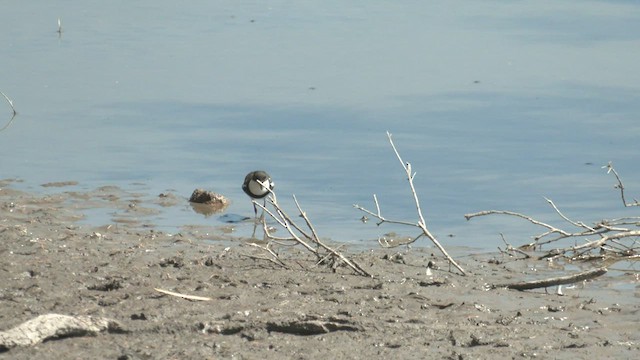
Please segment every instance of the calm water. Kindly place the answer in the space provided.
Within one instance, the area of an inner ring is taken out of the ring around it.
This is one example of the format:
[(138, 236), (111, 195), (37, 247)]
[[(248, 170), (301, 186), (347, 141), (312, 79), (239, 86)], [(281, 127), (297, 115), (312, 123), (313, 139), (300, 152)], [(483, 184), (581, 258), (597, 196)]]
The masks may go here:
[[(588, 222), (610, 217), (638, 215), (637, 209), (622, 209), (613, 177), (599, 167), (613, 160), (631, 196), (640, 197), (640, 4), (631, 1), (539, 2), (466, 1), (436, 4), (413, 2), (401, 5), (384, 1), (320, 2), (151, 1), (123, 2), (49, 1), (11, 2), (0, 12), (0, 89), (13, 99), (19, 115), (0, 136), (0, 177), (25, 179), (21, 186), (34, 191), (66, 191), (72, 189), (43, 189), (38, 185), (52, 181), (79, 180), (78, 190), (112, 184), (153, 195), (170, 189), (187, 198), (196, 186), (226, 194), (234, 202), (227, 212), (250, 215), (253, 210), (239, 186), (246, 172), (262, 167), (275, 178), (280, 201), (293, 212), (289, 195), (295, 193), (323, 236), (342, 241), (367, 244), (390, 230), (413, 236), (413, 230), (362, 224), (353, 203), (374, 207), (370, 196), (376, 192), (388, 217), (412, 220), (416, 215), (402, 170), (386, 140), (385, 131), (392, 132), (400, 152), (418, 173), (415, 181), (429, 226), (447, 244), (493, 249), (502, 244), (497, 232), (503, 231), (517, 245), (533, 233), (525, 223), (498, 216), (465, 222), (463, 214), (486, 209), (506, 209), (523, 212), (563, 226), (542, 197), (552, 198), (568, 216)], [(189, 224), (220, 224), (216, 217), (203, 218), (187, 206), (168, 209), (152, 220), (168, 232)], [(10, 119), (10, 108), (0, 98), (0, 128)], [(108, 214), (95, 212), (86, 221), (99, 224), (109, 221)], [(239, 225), (237, 235), (250, 234), (250, 225)], [(62, 19), (63, 35), (57, 33), (57, 17)]]

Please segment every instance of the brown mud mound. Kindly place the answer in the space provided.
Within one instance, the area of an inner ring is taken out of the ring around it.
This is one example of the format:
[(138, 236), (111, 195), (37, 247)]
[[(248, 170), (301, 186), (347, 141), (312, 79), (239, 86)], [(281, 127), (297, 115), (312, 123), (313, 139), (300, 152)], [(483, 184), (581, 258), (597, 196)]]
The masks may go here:
[[(395, 251), (377, 249), (352, 255), (374, 278), (352, 275), (346, 268), (335, 271), (314, 265), (315, 259), (295, 250), (282, 255), (300, 267), (288, 270), (251, 257), (258, 249), (241, 244), (229, 246), (205, 244), (184, 233), (175, 235), (121, 224), (94, 229), (77, 226), (74, 201), (93, 202), (95, 194), (38, 196), (9, 189), (0, 185), (0, 331), (6, 331), (43, 314), (57, 314), (115, 319), (120, 331), (66, 337), (30, 346), (19, 346), (0, 353), (0, 358), (21, 359), (79, 358), (140, 359), (179, 358), (299, 359), (424, 358), (472, 359), (479, 358), (636, 358), (640, 349), (640, 303), (614, 304), (612, 295), (590, 296), (586, 289), (612, 278), (600, 278), (557, 296), (554, 291), (487, 290), (486, 285), (520, 280), (533, 264), (505, 259), (500, 255), (463, 257), (460, 262), (471, 275), (464, 277), (447, 272), (446, 264), (427, 249), (404, 250), (399, 257)], [(158, 289), (211, 299), (203, 301), (168, 295)], [(428, 277), (425, 270), (430, 261), (441, 266)], [(121, 201), (113, 200), (114, 208), (127, 208)], [(537, 276), (556, 275), (539, 269)]]

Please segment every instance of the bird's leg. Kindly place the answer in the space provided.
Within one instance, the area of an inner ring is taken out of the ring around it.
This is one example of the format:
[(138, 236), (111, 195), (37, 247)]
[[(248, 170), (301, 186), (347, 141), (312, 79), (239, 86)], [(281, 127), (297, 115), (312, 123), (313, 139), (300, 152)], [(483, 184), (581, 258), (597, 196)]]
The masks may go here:
[(254, 221), (254, 225), (253, 232), (251, 238), (254, 239), (256, 238), (255, 235), (257, 228), (258, 222), (256, 221)]
[[(254, 226), (252, 236), (252, 238), (255, 238), (255, 234), (257, 229), (258, 224), (262, 224), (264, 222), (265, 218), (264, 209), (262, 210), (260, 218), (257, 217), (257, 207), (254, 201), (252, 201), (252, 202), (254, 206)], [(267, 234), (265, 232), (263, 240), (265, 240), (265, 242), (267, 238)], [(264, 205), (262, 206), (266, 206), (266, 198), (263, 203)]]
[(264, 208), (266, 208), (266, 198), (263, 198), (263, 208), (261, 214), (261, 218), (260, 216), (261, 223), (264, 220), (265, 214)]
[[(266, 228), (267, 228), (266, 224), (265, 215), (265, 211), (263, 207), (261, 214), (260, 221), (260, 222), (264, 227), (265, 231), (263, 231), (263, 240), (264, 242), (268, 242), (268, 234)], [(266, 198), (263, 198), (263, 205), (266, 209)]]

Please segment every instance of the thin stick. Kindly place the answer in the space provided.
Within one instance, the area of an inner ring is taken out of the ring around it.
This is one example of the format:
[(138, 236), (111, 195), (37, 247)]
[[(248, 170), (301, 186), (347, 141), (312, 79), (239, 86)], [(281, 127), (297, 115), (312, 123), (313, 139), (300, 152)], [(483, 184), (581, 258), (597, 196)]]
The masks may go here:
[(536, 220), (529, 216), (519, 213), (510, 211), (498, 210), (488, 210), (469, 214), (465, 214), (464, 217), (468, 220), (475, 217), (484, 216), (494, 214), (498, 214), (514, 216), (522, 218), (536, 225), (542, 226), (550, 230), (550, 232), (544, 234), (557, 233), (561, 234), (565, 236), (571, 236), (571, 233), (565, 231), (554, 227), (550, 225), (540, 221)]
[(375, 194), (373, 194), (374, 202), (376, 207), (377, 213), (381, 218), (381, 212), (379, 204), (377, 197), (377, 195)]
[[(421, 237), (426, 235), (424, 233), (420, 233), (415, 237), (410, 240), (402, 242), (391, 244), (387, 239), (383, 237), (378, 237), (378, 242), (382, 248), (393, 248), (405, 245), (409, 245), (413, 243), (419, 239)], [(414, 226), (414, 224), (410, 224), (408, 225)]]
[[(274, 192), (269, 187), (262, 185), (270, 192), (269, 201), (275, 210), (275, 213), (266, 208), (265, 206), (254, 201), (254, 204), (262, 209), (282, 226), (292, 236), (291, 240), (300, 244), (315, 255), (321, 260), (327, 256), (318, 252), (318, 248), (314, 248), (306, 241), (301, 238), (296, 232), (297, 231), (314, 244), (323, 249), (329, 252), (329, 255), (340, 258), (347, 266), (351, 267), (354, 271), (360, 275), (371, 277), (370, 274), (354, 261), (351, 260), (338, 251), (323, 243), (320, 239), (313, 225), (305, 212), (301, 207), (294, 194), (293, 197), (295, 204), (311, 233), (309, 236), (300, 226), (293, 221), (279, 205)], [(265, 234), (269, 239), (273, 239), (272, 235), (269, 233), (264, 222), (263, 227)], [(269, 251), (273, 256), (273, 252)]]
[(640, 216), (636, 217), (625, 217), (608, 220), (604, 220), (599, 223), (599, 225), (603, 227), (617, 225), (630, 225), (635, 224), (640, 221)]
[(624, 186), (620, 177), (616, 170), (615, 170), (612, 165), (612, 164), (611, 160), (608, 164), (602, 167), (607, 169), (607, 174), (612, 173), (613, 173), (616, 178), (618, 182), (618, 183), (615, 187), (619, 188), (620, 189), (621, 197), (623, 203), (625, 207), (638, 206), (640, 206), (640, 202), (638, 202), (635, 198), (633, 203), (627, 203), (624, 192)]
[(295, 195), (292, 195), (295, 204), (304, 220), (311, 231), (313, 238), (317, 239), (319, 238), (315, 230), (315, 229), (307, 216), (306, 212), (303, 211)]
[(424, 224), (426, 227), (426, 223), (423, 216), (420, 205), (419, 199), (416, 192), (413, 184), (413, 180), (416, 174), (417, 173), (412, 173), (411, 164), (407, 162), (405, 163), (402, 159), (392, 139), (392, 135), (387, 131), (388, 139), (401, 165), (404, 169), (406, 173), (407, 178), (410, 184), (411, 190), (419, 218), (419, 224)]
[(584, 249), (590, 249), (597, 248), (606, 243), (607, 241), (617, 239), (629, 237), (635, 237), (640, 236), (640, 230), (636, 231), (631, 231), (621, 232), (614, 234), (605, 236), (600, 239), (594, 241), (588, 242), (584, 244), (575, 246), (568, 249), (572, 251), (576, 251)]
[[(277, 205), (278, 202), (272, 201), (272, 206), (273, 204), (276, 210), (283, 218), (277, 218), (274, 214), (261, 204), (256, 204), (264, 210), (273, 218), (284, 228), (287, 230), (294, 240), (304, 246), (308, 250), (317, 255), (316, 250), (305, 241), (300, 238), (293, 230), (288, 220), (285, 220), (288, 218)], [(268, 238), (271, 234), (267, 234)]]
[(212, 300), (211, 298), (192, 295), (183, 294), (157, 288), (153, 289), (157, 291), (171, 296), (184, 298), (184, 299), (200, 301), (208, 301)]
[(269, 246), (270, 245), (264, 246), (262, 246), (258, 244), (254, 243), (249, 243), (250, 246), (253, 246), (263, 250), (269, 253), (272, 256), (269, 258), (262, 257), (250, 255), (245, 255), (248, 257), (256, 259), (265, 260), (269, 261), (286, 269), (290, 268), (279, 258), (278, 254), (273, 251)]
[[(279, 210), (285, 217), (288, 222), (299, 232), (307, 239), (313, 242), (318, 238), (312, 226), (309, 226), (309, 222), (307, 222), (307, 225), (312, 232), (311, 236), (300, 226), (296, 222), (291, 219), (287, 213), (282, 210)], [(300, 214), (304, 218), (306, 215), (302, 210), (297, 202), (295, 195), (294, 193), (292, 196)]]
[[(380, 225), (384, 223), (397, 224), (411, 226), (416, 226), (416, 224), (411, 222), (405, 221), (391, 220), (386, 218), (378, 213), (378, 214), (374, 213), (371, 211), (359, 205), (355, 204), (354, 203), (353, 207), (370, 215), (380, 220), (376, 225)], [(376, 205), (376, 206), (380, 206), (377, 203), (377, 199), (375, 199)]]
[[(302, 229), (293, 221), (290, 218), (277, 204), (277, 198), (275, 193), (267, 185), (259, 180), (256, 180), (259, 184), (263, 186), (263, 188), (267, 189), (270, 194), (269, 200), (274, 206), (274, 207), (280, 216), (281, 220), (285, 222), (292, 226), (306, 238), (309, 240), (313, 240), (313, 238)], [(279, 221), (282, 226), (286, 228), (283, 222)], [(269, 214), (272, 216), (273, 218), (273, 214)], [(255, 200), (252, 202), (256, 203)], [(264, 208), (264, 206), (261, 207)]]
[(518, 290), (526, 290), (549, 287), (559, 285), (570, 284), (590, 279), (604, 275), (608, 270), (604, 267), (600, 268), (594, 269), (571, 275), (527, 282), (511, 283), (492, 285), (491, 288), (508, 288)]
[[(387, 137), (397, 158), (404, 170), (410, 186), (410, 188), (418, 216), (418, 223), (413, 223), (404, 221), (388, 220), (382, 216), (376, 195), (374, 195), (374, 201), (376, 206), (377, 214), (360, 206), (355, 204), (353, 206), (357, 209), (377, 218), (380, 220), (379, 225), (385, 222), (413, 226), (417, 227), (422, 230), (422, 234), (430, 239), (433, 244), (434, 244), (453, 266), (457, 268), (464, 276), (466, 273), (462, 267), (452, 258), (436, 238), (428, 229), (422, 211), (417, 193), (413, 181), (416, 173), (412, 172), (412, 168), (410, 163), (404, 162), (392, 139), (392, 134), (387, 131)], [(418, 236), (413, 239), (413, 241), (405, 242), (397, 246), (410, 244), (420, 238), (422, 236)], [(382, 244), (379, 239), (379, 243)]]
[(448, 260), (450, 264), (454, 265), (464, 276), (466, 273), (462, 267), (452, 258), (440, 243), (430, 232), (427, 227), (424, 219), (415, 187), (413, 183), (413, 180), (416, 174), (412, 172), (410, 163), (405, 163), (402, 159), (393, 142), (392, 136), (387, 130), (387, 135), (390, 143), (400, 163), (406, 171), (407, 178), (409, 182), (419, 219), (419, 221), (417, 225), (423, 232), (441, 252)]
[(544, 197), (547, 202), (551, 205), (558, 215), (566, 221), (575, 226), (585, 228), (590, 231), (594, 232), (595, 230), (592, 228), (580, 222), (576, 222), (570, 219), (561, 212), (556, 206), (553, 201), (545, 197)]
[(343, 254), (336, 250), (323, 243), (317, 235), (314, 228), (306, 214), (301, 208), (294, 194), (293, 196), (294, 201), (307, 225), (311, 230), (314, 237), (314, 242), (321, 247), (340, 259), (355, 271), (360, 274), (366, 276), (371, 277), (371, 274), (370, 274), (355, 262), (346, 258)]
[(531, 256), (525, 252), (520, 249), (516, 248), (514, 248), (511, 244), (507, 242), (503, 233), (500, 233), (502, 240), (505, 244), (506, 248), (505, 247), (505, 252), (516, 252), (522, 255), (526, 258), (530, 258)]

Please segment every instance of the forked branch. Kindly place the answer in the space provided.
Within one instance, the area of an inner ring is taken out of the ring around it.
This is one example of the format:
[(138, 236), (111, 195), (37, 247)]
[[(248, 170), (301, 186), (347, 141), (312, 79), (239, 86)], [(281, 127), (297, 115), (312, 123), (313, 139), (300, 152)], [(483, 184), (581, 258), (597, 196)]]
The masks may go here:
[(625, 190), (625, 188), (623, 183), (619, 175), (612, 165), (611, 161), (606, 165), (602, 167), (607, 169), (607, 174), (612, 173), (613, 173), (616, 178), (618, 182), (619, 183), (613, 187), (620, 189), (621, 199), (625, 207), (638, 206), (640, 206), (640, 202), (636, 199), (635, 198), (633, 202), (628, 203), (625, 198), (624, 188)]
[(320, 263), (330, 260), (336, 263), (341, 262), (353, 270), (356, 274), (371, 277), (371, 275), (353, 260), (349, 258), (341, 252), (322, 241), (318, 235), (311, 221), (306, 213), (300, 205), (295, 195), (293, 197), (296, 207), (304, 221), (307, 229), (293, 221), (289, 215), (281, 208), (273, 191), (269, 189), (270, 193), (268, 200), (274, 210), (272, 211), (262, 204), (254, 200), (253, 203), (258, 207), (262, 209), (283, 228), (288, 232), (289, 237), (285, 238), (278, 238), (272, 235), (268, 228), (264, 219), (262, 219), (264, 232), (269, 241), (268, 245), (264, 247), (257, 246), (268, 252), (270, 256), (268, 260), (283, 266), (287, 266), (270, 247), (274, 244), (287, 245), (300, 245), (316, 256)]
[(463, 275), (467, 275), (464, 270), (448, 253), (433, 234), (428, 230), (422, 211), (417, 193), (413, 181), (416, 173), (412, 171), (410, 162), (404, 162), (393, 141), (391, 133), (387, 132), (387, 136), (393, 150), (397, 158), (404, 170), (409, 183), (410, 188), (416, 209), (418, 218), (417, 224), (406, 221), (390, 220), (384, 217), (381, 212), (376, 194), (373, 195), (376, 208), (376, 212), (371, 211), (363, 207), (356, 204), (353, 205), (355, 208), (368, 214), (378, 219), (378, 226), (386, 222), (417, 227), (423, 232), (411, 240), (404, 243), (386, 247), (393, 247), (401, 245), (407, 245), (414, 242), (422, 236), (426, 236), (434, 244), (453, 266), (457, 268)]

